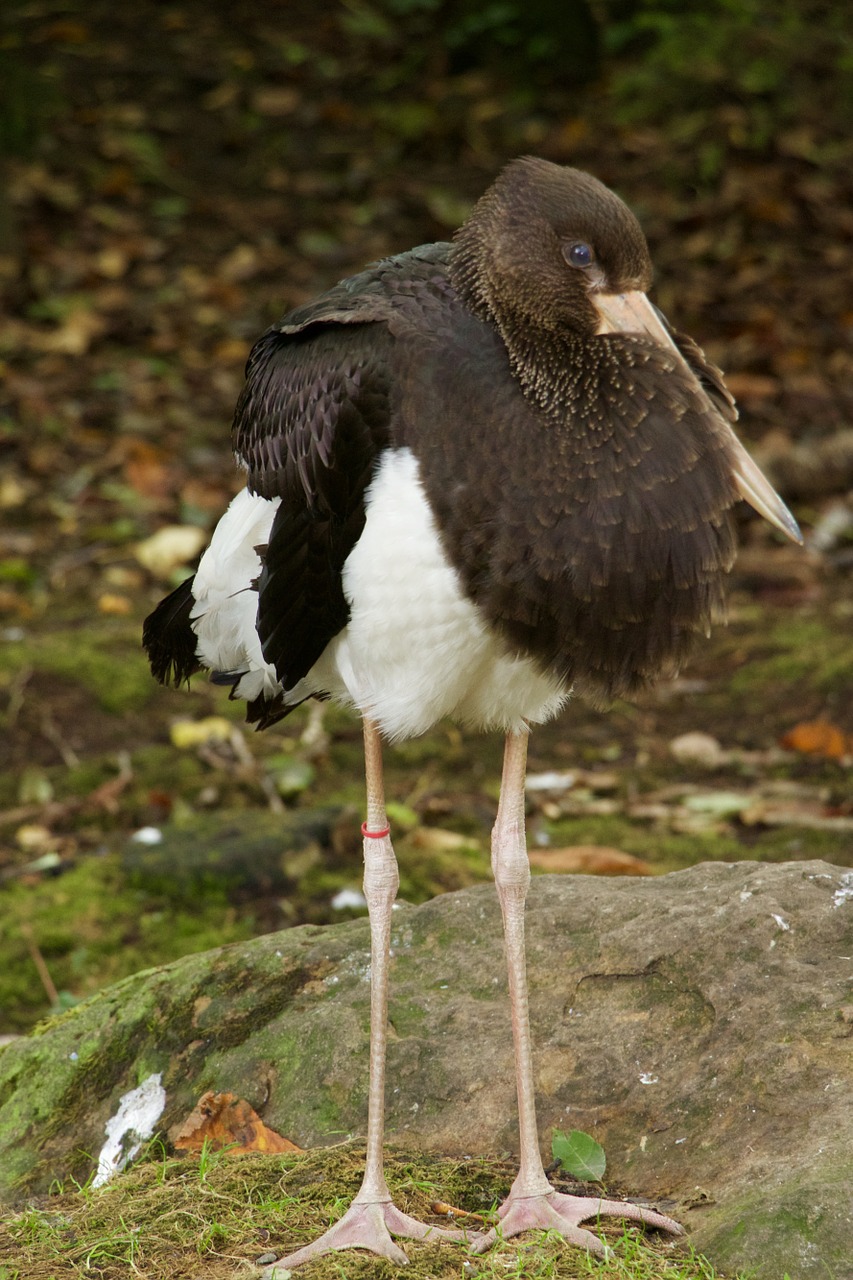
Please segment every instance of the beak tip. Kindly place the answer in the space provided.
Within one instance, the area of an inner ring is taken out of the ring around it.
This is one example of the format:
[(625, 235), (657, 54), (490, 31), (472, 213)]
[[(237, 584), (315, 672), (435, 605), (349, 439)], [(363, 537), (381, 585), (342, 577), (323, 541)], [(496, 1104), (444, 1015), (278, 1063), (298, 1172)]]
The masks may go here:
[(794, 543), (804, 545), (803, 535), (796, 520), (786, 505), (737, 438), (731, 431), (729, 443), (733, 450), (733, 476), (738, 493), (750, 506)]
[(792, 542), (800, 546), (804, 546), (804, 537), (797, 521), (785, 504), (778, 498), (771, 508), (757, 505), (747, 497), (746, 501), (757, 510), (759, 514), (783, 534)]
[(804, 537), (797, 521), (788, 508), (785, 507), (783, 516), (780, 522), (781, 531), (793, 542), (800, 546), (804, 546)]

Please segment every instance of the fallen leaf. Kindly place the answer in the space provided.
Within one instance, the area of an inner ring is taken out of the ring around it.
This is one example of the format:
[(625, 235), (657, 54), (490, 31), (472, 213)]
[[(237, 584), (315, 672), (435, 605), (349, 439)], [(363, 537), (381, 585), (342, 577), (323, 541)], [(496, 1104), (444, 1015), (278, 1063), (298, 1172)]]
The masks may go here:
[(604, 1150), (597, 1141), (583, 1131), (574, 1130), (567, 1134), (558, 1131), (554, 1132), (552, 1142), (552, 1154), (569, 1174), (583, 1181), (596, 1181), (602, 1178), (606, 1169), (606, 1156)]
[(240, 95), (240, 87), (236, 81), (225, 81), (206, 94), (201, 99), (203, 107), (207, 110), (214, 111), (230, 106), (237, 101)]
[(91, 39), (90, 29), (83, 23), (68, 19), (59, 19), (43, 30), (42, 37), (48, 41), (63, 44), (83, 44)]
[(98, 597), (97, 606), (100, 613), (113, 616), (126, 616), (132, 613), (133, 607), (131, 600), (125, 596), (114, 593), (105, 592)]
[(575, 786), (578, 774), (574, 771), (558, 771), (552, 770), (542, 773), (528, 773), (525, 779), (525, 791), (530, 792), (536, 792), (545, 791), (553, 793), (563, 792)]
[(31, 487), (15, 474), (8, 473), (0, 478), (0, 509), (12, 509), (22, 506), (27, 500), (31, 491)]
[(20, 826), (15, 834), (15, 841), (21, 849), (30, 852), (41, 851), (53, 842), (54, 837), (51, 831), (43, 825), (35, 823), (31, 823)]
[(853, 751), (853, 739), (836, 726), (827, 721), (799, 722), (781, 738), (781, 744), (784, 748), (803, 754), (818, 755), (833, 759), (840, 759), (849, 751)]
[(728, 756), (717, 739), (703, 731), (694, 731), (685, 733), (669, 742), (669, 753), (677, 760), (683, 763), (696, 763), (708, 768), (715, 768), (726, 762)]
[(585, 770), (576, 768), (569, 771), (552, 770), (541, 773), (529, 773), (525, 781), (525, 788), (528, 793), (547, 793), (555, 795), (577, 788), (586, 789), (594, 793), (617, 791), (620, 782), (619, 775), (614, 773), (595, 770)]
[[(241, 243), (236, 246), (218, 263), (218, 274), (224, 279), (231, 282), (240, 282), (254, 276), (261, 268), (261, 257), (259, 251), (253, 244)], [(240, 345), (244, 355), (246, 350), (246, 345), (244, 340)]]
[(529, 860), (532, 865), (547, 871), (557, 873), (582, 873), (598, 875), (654, 875), (653, 867), (642, 859), (614, 848), (592, 845), (579, 845), (546, 850), (530, 850)]
[(96, 259), (96, 268), (101, 275), (111, 280), (118, 280), (126, 274), (129, 264), (129, 257), (125, 250), (117, 246), (108, 246), (101, 250)]
[(853, 818), (842, 814), (827, 813), (824, 806), (804, 803), (774, 804), (759, 798), (755, 803), (738, 815), (740, 820), (745, 826), (795, 827), (832, 832), (839, 834), (853, 832)]
[(172, 744), (179, 749), (189, 749), (203, 745), (212, 741), (225, 742), (230, 741), (235, 731), (235, 726), (222, 716), (210, 716), (197, 721), (183, 720), (177, 721), (171, 726), (170, 735)]
[(697, 792), (683, 797), (682, 804), (684, 808), (695, 814), (706, 815), (713, 819), (736, 816), (749, 807), (753, 800), (753, 794), (720, 790), (711, 792)]
[[(143, 440), (135, 440), (129, 443), (123, 469), (126, 482), (137, 492), (148, 497), (160, 497), (169, 493), (174, 483), (174, 466), (161, 450)], [(175, 526), (181, 528), (193, 528), (196, 526)]]
[(82, 356), (87, 352), (94, 339), (102, 334), (106, 326), (103, 318), (87, 307), (83, 305), (71, 309), (60, 326), (48, 333), (39, 336), (38, 345), (45, 351), (74, 356)]
[(269, 86), (258, 90), (253, 94), (252, 104), (255, 111), (264, 116), (278, 117), (291, 114), (300, 105), (300, 94), (295, 88), (283, 86)]
[(202, 1096), (193, 1111), (177, 1129), (169, 1132), (175, 1149), (183, 1151), (200, 1151), (206, 1142), (214, 1151), (229, 1147), (239, 1148), (238, 1153), (249, 1151), (268, 1153), (295, 1152), (302, 1149), (266, 1126), (248, 1102), (231, 1093), (217, 1093), (210, 1091)]
[(155, 576), (168, 578), (173, 571), (195, 558), (207, 541), (209, 535), (198, 526), (180, 525), (167, 525), (159, 530), (153, 535), (135, 546), (134, 553), (138, 561)]
[(243, 339), (233, 338), (226, 338), (216, 343), (213, 352), (213, 356), (217, 363), (223, 363), (229, 365), (237, 365), (242, 369), (246, 362), (247, 356), (247, 344)]

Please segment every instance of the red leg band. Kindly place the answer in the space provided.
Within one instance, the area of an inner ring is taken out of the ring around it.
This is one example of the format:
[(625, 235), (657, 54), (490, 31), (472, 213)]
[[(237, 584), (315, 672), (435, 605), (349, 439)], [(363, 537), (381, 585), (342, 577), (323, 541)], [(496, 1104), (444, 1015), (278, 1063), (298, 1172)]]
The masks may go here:
[(381, 830), (375, 831), (368, 831), (366, 820), (361, 826), (362, 835), (366, 838), (379, 839), (386, 837), (390, 834), (390, 825)]

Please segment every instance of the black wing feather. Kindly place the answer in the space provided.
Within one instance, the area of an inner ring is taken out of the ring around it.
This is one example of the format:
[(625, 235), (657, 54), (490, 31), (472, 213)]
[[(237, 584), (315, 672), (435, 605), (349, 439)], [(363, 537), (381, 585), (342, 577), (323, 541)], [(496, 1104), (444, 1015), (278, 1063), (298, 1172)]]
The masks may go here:
[(314, 326), (308, 333), (290, 336), (271, 329), (256, 345), (249, 364), (246, 386), (237, 408), (234, 429), (234, 448), (247, 465), (250, 488), (266, 497), (281, 497), (257, 585), (259, 596), (257, 624), (265, 659), (273, 664), (285, 689), (290, 689), (309, 671), (329, 642), (347, 623), (349, 612), (341, 581), (343, 567), (364, 526), (364, 496), (379, 454), (390, 435), (392, 377), (390, 367), (392, 341), (385, 326), (375, 324)]
[(143, 625), (143, 646), (147, 652), (153, 676), (162, 684), (179, 686), (200, 670), (201, 666), (196, 656), (196, 637), (190, 622), (190, 613), (195, 600), (192, 593), (193, 580), (192, 576), (161, 601), (157, 607), (146, 619)]
[[(439, 243), (420, 247), (374, 264), (291, 313), (261, 337), (252, 350), (233, 424), (233, 446), (246, 470), (249, 490), (262, 496), (281, 499), (267, 547), (258, 548), (263, 567), (255, 585), (258, 592), (257, 626), (266, 660), (272, 662), (286, 692), (305, 676), (333, 637), (345, 626), (350, 612), (342, 588), (342, 569), (365, 524), (365, 492), (373, 475), (379, 453), (392, 438), (397, 376), (395, 365), (395, 341), (448, 295), (447, 262), (450, 245)], [(143, 640), (155, 677), (178, 685), (200, 669), (190, 617), (194, 602), (190, 578), (160, 604), (144, 624)], [(248, 720), (264, 728), (292, 710), (292, 701), (282, 696), (271, 700), (262, 696), (249, 704)]]
[(726, 421), (735, 423), (739, 416), (734, 398), (725, 383), (723, 371), (708, 359), (703, 350), (692, 337), (675, 329), (663, 313), (655, 306), (656, 313), (691, 370), (693, 371), (714, 407)]
[(447, 245), (435, 243), (380, 262), (291, 313), (260, 338), (249, 358), (246, 384), (235, 413), (233, 437), (234, 450), (247, 467), (249, 488), (263, 496), (281, 498), (258, 581), (258, 630), (266, 660), (273, 664), (286, 691), (306, 675), (334, 636), (348, 623), (349, 610), (342, 587), (342, 568), (365, 526), (365, 495), (381, 451), (392, 441), (397, 397), (397, 338), (447, 295)]

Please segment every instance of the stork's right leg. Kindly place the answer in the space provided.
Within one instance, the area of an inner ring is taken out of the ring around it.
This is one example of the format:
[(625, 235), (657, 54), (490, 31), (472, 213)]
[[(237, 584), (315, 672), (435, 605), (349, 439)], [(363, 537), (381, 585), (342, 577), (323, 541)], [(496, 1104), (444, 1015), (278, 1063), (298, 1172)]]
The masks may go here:
[(364, 825), (364, 891), (369, 911), (371, 934), (371, 1007), (367, 1147), (366, 1168), (361, 1188), (344, 1216), (315, 1241), (279, 1261), (264, 1273), (265, 1280), (274, 1280), (275, 1275), (331, 1251), (360, 1247), (405, 1265), (409, 1259), (391, 1236), (419, 1239), (472, 1240), (472, 1236), (465, 1232), (428, 1226), (399, 1211), (393, 1203), (383, 1172), (384, 1092), (387, 1028), (388, 974), (392, 909), (399, 883), (398, 869), (390, 838), (385, 808), (380, 735), (375, 725), (365, 717), (364, 730), (367, 795), (367, 819)]

